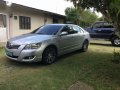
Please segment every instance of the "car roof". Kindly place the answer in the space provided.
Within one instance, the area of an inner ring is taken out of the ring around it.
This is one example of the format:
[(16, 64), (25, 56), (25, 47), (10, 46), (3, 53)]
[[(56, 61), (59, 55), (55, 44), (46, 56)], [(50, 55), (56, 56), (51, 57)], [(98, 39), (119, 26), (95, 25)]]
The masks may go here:
[(62, 26), (69, 25), (74, 25), (76, 24), (45, 24), (48, 25), (55, 25), (60, 26), (58, 25)]
[(113, 22), (101, 21), (97, 21), (94, 23), (111, 23)]

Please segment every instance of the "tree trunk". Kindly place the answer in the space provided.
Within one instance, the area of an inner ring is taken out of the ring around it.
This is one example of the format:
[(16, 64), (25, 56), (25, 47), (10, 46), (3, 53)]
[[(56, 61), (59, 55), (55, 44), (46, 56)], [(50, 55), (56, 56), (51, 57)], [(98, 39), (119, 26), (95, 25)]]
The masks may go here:
[(112, 21), (115, 28), (115, 32), (118, 37), (120, 37), (120, 14), (116, 15), (113, 15), (118, 12), (113, 12), (113, 11), (109, 9), (109, 13), (103, 10), (102, 11), (101, 13), (106, 17), (107, 21), (111, 22)]
[[(115, 28), (117, 36), (119, 36), (120, 38), (120, 13), (118, 16), (117, 14), (114, 20), (113, 18), (113, 23), (116, 29)], [(113, 17), (113, 16), (112, 15), (112, 17)]]
[(116, 29), (115, 28), (116, 31), (117, 37), (118, 35), (120, 39), (120, 20), (116, 21), (118, 22), (114, 22), (114, 25)]

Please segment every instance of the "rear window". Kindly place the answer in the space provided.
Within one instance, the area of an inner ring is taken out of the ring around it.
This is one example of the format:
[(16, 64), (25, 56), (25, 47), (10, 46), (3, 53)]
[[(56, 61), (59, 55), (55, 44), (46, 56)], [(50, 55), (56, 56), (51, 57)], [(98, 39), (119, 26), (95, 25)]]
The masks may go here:
[(94, 28), (102, 28), (103, 27), (103, 23), (100, 23), (98, 22), (94, 24), (93, 27)]
[(104, 23), (103, 28), (114, 28), (112, 23)]
[(112, 23), (104, 22), (98, 22), (94, 24), (93, 27), (94, 28), (114, 28)]

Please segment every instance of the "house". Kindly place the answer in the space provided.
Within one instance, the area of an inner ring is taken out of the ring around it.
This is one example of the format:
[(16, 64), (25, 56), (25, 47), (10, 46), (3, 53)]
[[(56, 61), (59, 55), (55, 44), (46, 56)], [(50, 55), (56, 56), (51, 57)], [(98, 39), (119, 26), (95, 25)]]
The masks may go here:
[(46, 11), (33, 8), (17, 4), (13, 3), (11, 5), (7, 5), (7, 2), (2, 0), (0, 0), (0, 42), (6, 42), (9, 38), (23, 34), (31, 32), (37, 28), (45, 24), (58, 23), (64, 23), (65, 19), (65, 16), (63, 15), (61, 15), (54, 13)]

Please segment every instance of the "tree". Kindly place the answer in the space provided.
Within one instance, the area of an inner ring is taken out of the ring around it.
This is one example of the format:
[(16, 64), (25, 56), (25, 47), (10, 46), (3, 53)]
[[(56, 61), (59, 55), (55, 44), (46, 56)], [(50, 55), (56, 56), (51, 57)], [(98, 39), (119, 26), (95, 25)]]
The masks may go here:
[(119, 32), (119, 36), (120, 34), (120, 0), (66, 0), (69, 1), (73, 2), (73, 3), (75, 7), (82, 7), (84, 9), (89, 8), (93, 8), (97, 11), (102, 13), (107, 19), (107, 20), (112, 21), (115, 27), (116, 27), (116, 31), (118, 31)]
[(67, 17), (67, 21), (69, 21), (78, 25), (79, 24), (80, 16), (79, 18), (79, 13), (76, 8), (68, 8), (70, 7), (66, 8), (65, 13)]
[(83, 27), (88, 27), (89, 26), (93, 23), (97, 21), (98, 19), (97, 15), (89, 10), (85, 10), (80, 14), (81, 18), (81, 21), (86, 25)]
[(99, 16), (98, 21), (106, 21), (104, 17), (102, 17), (104, 16), (100, 17)]
[(80, 8), (68, 7), (67, 9), (66, 7), (65, 13), (67, 17), (67, 21), (69, 21), (78, 25), (82, 26), (83, 27), (88, 26), (92, 25), (90, 24), (94, 22), (98, 19), (96, 14), (91, 12), (90, 10), (84, 10)]

